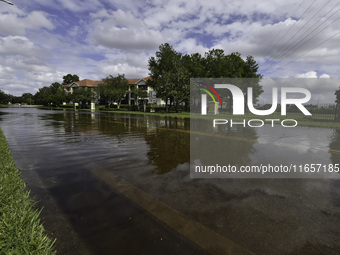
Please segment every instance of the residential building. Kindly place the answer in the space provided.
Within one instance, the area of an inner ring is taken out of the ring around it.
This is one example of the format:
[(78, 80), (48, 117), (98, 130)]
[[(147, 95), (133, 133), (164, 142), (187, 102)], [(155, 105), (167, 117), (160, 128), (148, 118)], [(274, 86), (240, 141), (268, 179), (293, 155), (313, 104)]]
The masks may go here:
[[(135, 105), (137, 100), (139, 104), (144, 104), (165, 105), (164, 101), (156, 96), (156, 92), (146, 82), (152, 78), (146, 77), (144, 78), (132, 79), (128, 79), (129, 84), (126, 90), (126, 94), (122, 101), (122, 104)], [(96, 81), (88, 79), (86, 79), (64, 85), (65, 92), (72, 94), (74, 90), (80, 87), (84, 87), (88, 88), (97, 95), (98, 85), (104, 83), (101, 81)], [(144, 97), (138, 97), (138, 100), (134, 94), (133, 95), (134, 88), (137, 88), (141, 91), (146, 92)]]
[(74, 90), (75, 89), (79, 87), (85, 87), (91, 89), (92, 92), (97, 92), (98, 85), (103, 82), (101, 81), (96, 81), (88, 79), (83, 79), (85, 80), (82, 80), (65, 85), (64, 84), (64, 89), (66, 93), (68, 93), (72, 94)]

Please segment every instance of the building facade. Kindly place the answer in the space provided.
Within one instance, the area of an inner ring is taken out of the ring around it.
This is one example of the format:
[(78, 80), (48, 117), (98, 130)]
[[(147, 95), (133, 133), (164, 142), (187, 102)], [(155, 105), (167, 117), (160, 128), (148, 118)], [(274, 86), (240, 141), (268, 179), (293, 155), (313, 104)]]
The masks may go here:
[[(128, 86), (126, 89), (126, 94), (122, 100), (122, 104), (134, 105), (139, 104), (165, 105), (165, 103), (162, 99), (158, 98), (155, 91), (148, 85), (147, 81), (150, 80), (150, 77), (146, 77), (144, 78), (132, 79), (128, 79)], [(104, 83), (101, 81), (96, 81), (88, 79), (86, 79), (64, 85), (64, 89), (67, 94), (73, 94), (74, 90), (80, 87), (85, 87), (95, 94), (95, 99), (96, 97), (95, 103), (98, 103), (99, 96), (98, 93), (98, 85)], [(140, 92), (136, 95), (136, 89)]]

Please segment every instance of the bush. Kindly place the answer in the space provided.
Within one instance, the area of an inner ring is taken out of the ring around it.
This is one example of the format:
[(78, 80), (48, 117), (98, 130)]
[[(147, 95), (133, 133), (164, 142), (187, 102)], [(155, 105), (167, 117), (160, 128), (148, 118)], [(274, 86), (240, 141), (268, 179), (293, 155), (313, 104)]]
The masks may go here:
[(138, 111), (138, 106), (136, 105), (124, 105), (126, 104), (120, 106), (120, 110), (133, 111)]

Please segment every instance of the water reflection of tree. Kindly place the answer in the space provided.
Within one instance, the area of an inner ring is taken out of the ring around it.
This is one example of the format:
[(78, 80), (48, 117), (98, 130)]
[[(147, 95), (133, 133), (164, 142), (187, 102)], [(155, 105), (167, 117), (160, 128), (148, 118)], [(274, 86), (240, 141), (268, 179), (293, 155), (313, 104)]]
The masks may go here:
[[(145, 139), (150, 148), (147, 154), (150, 164), (155, 165), (158, 174), (164, 174), (176, 168), (178, 165), (190, 162), (190, 151), (201, 160), (201, 163), (205, 165), (214, 165), (218, 164), (223, 165), (248, 165), (251, 161), (249, 155), (254, 152), (253, 145), (257, 138), (256, 131), (252, 128), (243, 128), (218, 130), (215, 137), (211, 136), (212, 133), (208, 132), (204, 135), (192, 135), (190, 142), (190, 134), (182, 130), (189, 131), (189, 121), (184, 124), (174, 120), (170, 122), (165, 122), (165, 126), (158, 127), (154, 133), (145, 136)], [(225, 139), (220, 137), (225, 135)], [(174, 130), (179, 128), (179, 131)]]
[(164, 174), (174, 169), (181, 164), (188, 163), (190, 158), (190, 143), (189, 134), (187, 133), (173, 131), (161, 130), (157, 129), (154, 134), (149, 135), (145, 136), (145, 140), (149, 146), (149, 151), (147, 152), (147, 156), (149, 160), (149, 164), (156, 165), (156, 174)]
[(122, 138), (127, 136), (131, 133), (140, 134), (145, 134), (145, 127), (141, 121), (133, 118), (123, 117), (118, 118), (114, 115), (107, 114), (109, 115), (90, 113), (68, 113), (64, 114), (56, 115), (51, 115), (51, 117), (56, 122), (52, 125), (59, 126), (61, 121), (63, 122), (65, 133), (88, 134), (93, 134), (113, 136), (117, 138)]
[(57, 131), (61, 129), (63, 126), (65, 134), (66, 133), (75, 133), (93, 129), (94, 127), (94, 123), (93, 118), (94, 118), (91, 114), (87, 113), (70, 112), (64, 111), (66, 112), (42, 115), (41, 114), (40, 119), (44, 120), (44, 124), (47, 126), (51, 126), (52, 127)]
[(118, 119), (113, 116), (109, 115), (105, 116), (101, 116), (98, 120), (97, 119), (96, 126), (100, 132), (100, 134), (111, 136), (113, 136), (117, 138), (121, 138), (126, 137), (129, 132), (131, 132), (131, 129), (135, 129), (134, 128), (136, 124), (133, 120), (126, 118), (120, 118)]
[[(127, 142), (126, 138), (143, 138), (149, 147), (146, 153), (149, 164), (154, 165), (157, 173), (162, 174), (169, 172), (182, 164), (189, 163), (190, 159), (190, 120), (171, 118), (162, 118), (146, 116), (133, 117), (110, 114), (70, 113), (65, 112), (61, 114), (52, 114), (47, 117), (50, 121), (48, 123), (58, 129), (63, 127), (66, 134), (70, 132), (73, 136), (82, 137), (82, 141), (89, 143), (94, 141), (96, 135), (103, 135), (109, 137), (114, 137), (113, 143)], [(199, 155), (202, 164), (226, 164), (237, 165), (250, 163), (249, 155), (253, 152), (253, 141), (248, 141), (238, 140), (239, 137), (257, 140), (255, 129), (242, 127), (235, 129), (226, 128), (219, 130), (210, 130), (206, 132), (209, 135), (200, 135), (198, 143), (196, 139), (192, 141), (192, 148), (200, 150), (194, 154)], [(208, 136), (214, 133), (218, 135), (224, 135), (228, 138), (215, 137)], [(200, 128), (200, 132), (207, 129), (199, 123), (197, 123)], [(106, 140), (110, 143), (110, 139)]]
[(150, 164), (156, 166), (156, 174), (164, 174), (174, 169), (181, 164), (189, 163), (190, 155), (190, 137), (188, 132), (190, 125), (190, 120), (171, 118), (162, 118), (155, 122), (155, 125), (152, 133), (145, 135), (145, 140), (149, 147), (149, 151), (147, 152), (147, 156)]

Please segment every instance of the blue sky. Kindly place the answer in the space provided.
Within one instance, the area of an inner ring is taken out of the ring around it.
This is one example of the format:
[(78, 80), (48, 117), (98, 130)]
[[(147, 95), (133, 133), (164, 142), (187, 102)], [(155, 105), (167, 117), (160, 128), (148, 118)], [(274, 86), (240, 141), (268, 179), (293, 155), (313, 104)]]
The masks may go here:
[(155, 54), (160, 44), (168, 42), (178, 51), (185, 53), (203, 53), (213, 48), (222, 48), (227, 54), (237, 51), (244, 57), (251, 54), (259, 64), (261, 73), (267, 77), (338, 78), (340, 67), (339, 57), (340, 33), (340, 5), (334, 1), (322, 0), (311, 1), (305, 0), (269, 0), (259, 1), (245, 0), (233, 1), (211, 0), (207, 1), (159, 0), (136, 1), (128, 0), (94, 0), (80, 1), (58, 0), (54, 1), (38, 0), (12, 0), (13, 6), (0, 1), (0, 89), (14, 95), (20, 95), (25, 92), (35, 93), (38, 89), (54, 82), (62, 82), (62, 77), (69, 73), (78, 75), (81, 79), (85, 78), (99, 80), (110, 74), (115, 75), (124, 73), (127, 78), (140, 78), (148, 76), (148, 59)]

